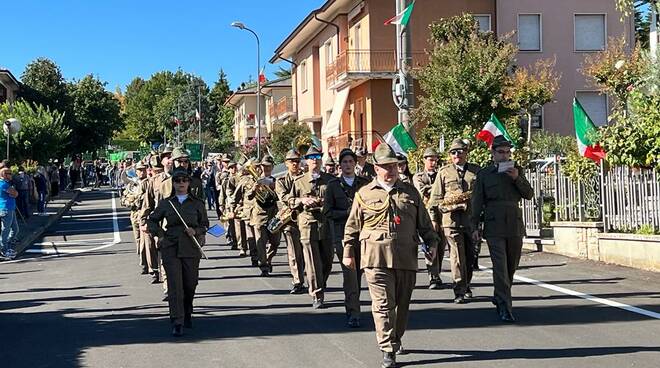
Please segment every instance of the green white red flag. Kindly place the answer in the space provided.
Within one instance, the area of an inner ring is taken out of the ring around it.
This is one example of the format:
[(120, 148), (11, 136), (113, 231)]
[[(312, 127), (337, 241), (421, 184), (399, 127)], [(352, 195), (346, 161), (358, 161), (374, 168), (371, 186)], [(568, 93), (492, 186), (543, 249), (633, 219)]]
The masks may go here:
[(405, 8), (401, 13), (395, 15), (395, 16), (384, 22), (384, 25), (396, 24), (395, 25), (399, 24), (405, 27), (408, 23), (410, 19), (411, 14), (413, 10), (414, 4), (414, 0), (410, 5)]
[[(416, 143), (403, 124), (399, 122), (383, 137), (385, 143), (389, 144), (396, 153), (401, 153), (407, 155), (409, 151), (416, 149), (417, 147)], [(372, 150), (375, 150), (378, 145), (383, 142), (377, 141), (372, 145)]]
[(593, 141), (593, 140), (596, 135), (597, 128), (577, 99), (574, 97), (573, 104), (574, 125), (575, 127), (578, 150), (582, 156), (592, 159), (597, 163), (606, 156), (606, 153), (598, 143)]
[(490, 118), (480, 132), (476, 134), (476, 139), (485, 142), (490, 147), (495, 137), (502, 135), (510, 142), (515, 145), (515, 143), (507, 131), (505, 127), (498, 119), (493, 113)]

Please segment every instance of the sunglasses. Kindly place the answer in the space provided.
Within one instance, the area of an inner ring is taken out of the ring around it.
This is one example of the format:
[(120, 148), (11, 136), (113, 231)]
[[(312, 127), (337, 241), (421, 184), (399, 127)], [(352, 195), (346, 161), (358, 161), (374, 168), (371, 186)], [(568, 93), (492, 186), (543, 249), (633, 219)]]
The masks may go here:
[(314, 154), (316, 155), (311, 155), (305, 156), (306, 159), (311, 160), (317, 160), (322, 158), (322, 155), (318, 155)]
[(464, 153), (465, 151), (461, 149), (456, 149), (458, 150), (451, 150), (450, 153), (452, 155), (459, 155)]
[(177, 178), (173, 179), (173, 182), (178, 183), (184, 183), (189, 182), (189, 179), (187, 178)]

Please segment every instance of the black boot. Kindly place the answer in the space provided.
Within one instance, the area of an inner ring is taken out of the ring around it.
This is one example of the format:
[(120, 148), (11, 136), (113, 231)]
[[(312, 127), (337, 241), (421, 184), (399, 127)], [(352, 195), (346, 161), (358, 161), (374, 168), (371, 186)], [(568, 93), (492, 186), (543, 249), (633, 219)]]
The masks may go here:
[(394, 352), (384, 352), (383, 355), (383, 359), (382, 368), (392, 368), (396, 367), (396, 356)]
[(175, 324), (173, 327), (172, 332), (172, 336), (179, 337), (183, 336), (183, 326), (180, 324)]

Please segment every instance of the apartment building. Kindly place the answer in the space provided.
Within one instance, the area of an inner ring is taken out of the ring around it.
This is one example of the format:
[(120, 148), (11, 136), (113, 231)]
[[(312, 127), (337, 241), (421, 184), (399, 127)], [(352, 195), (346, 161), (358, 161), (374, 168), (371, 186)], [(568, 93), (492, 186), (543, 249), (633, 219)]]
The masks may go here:
[(0, 103), (11, 102), (15, 101), (18, 92), (20, 87), (19, 82), (8, 69), (0, 69)]
[[(396, 38), (394, 26), (384, 26), (383, 22), (395, 14), (395, 0), (327, 0), (320, 8), (311, 12), (276, 49), (270, 61), (274, 63), (283, 59), (293, 64), (292, 77), (293, 98), (296, 103), (297, 121), (307, 125), (322, 141), (327, 152), (336, 155), (338, 150), (349, 145), (371, 147), (374, 140), (383, 135), (397, 122), (397, 110), (392, 99), (392, 81), (396, 68)], [(571, 100), (576, 95), (598, 123), (603, 123), (607, 108), (607, 98), (598, 94), (580, 73), (579, 69), (586, 54), (601, 50), (606, 46), (608, 37), (624, 35), (633, 40), (632, 21), (619, 22), (620, 13), (616, 11), (613, 1), (601, 0), (475, 0), (453, 1), (417, 0), (409, 25), (411, 35), (412, 65), (416, 69), (426, 64), (429, 35), (428, 25), (439, 19), (465, 13), (473, 14), (482, 31), (491, 31), (501, 35), (515, 30), (514, 41), (521, 47), (518, 64), (530, 65), (540, 58), (556, 58), (557, 71), (562, 74), (561, 86), (556, 102), (545, 106), (535, 113), (534, 122), (536, 127), (567, 134), (572, 133)], [(420, 91), (415, 82), (415, 93), (419, 95)]]
[(527, 66), (533, 65), (538, 59), (556, 59), (555, 70), (561, 74), (560, 88), (555, 97), (555, 102), (547, 104), (535, 112), (532, 126), (537, 129), (544, 129), (566, 135), (574, 134), (572, 110), (572, 100), (576, 96), (596, 125), (605, 125), (611, 104), (606, 95), (599, 93), (595, 87), (580, 71), (585, 55), (605, 50), (609, 39), (613, 37), (625, 37), (627, 45), (634, 45), (634, 22), (632, 18), (627, 18), (621, 21), (621, 13), (615, 9), (615, 1), (601, 0), (552, 0), (497, 0), (496, 21), (499, 35), (504, 35), (512, 31), (516, 32), (513, 39), (519, 49), (517, 60), (518, 65)]
[[(257, 90), (256, 86), (242, 89), (235, 92), (226, 100), (224, 105), (234, 108), (234, 141), (242, 146), (257, 135), (257, 121), (260, 121), (260, 134), (262, 138), (269, 137), (273, 127), (295, 117), (294, 105), (291, 96), (291, 79), (287, 77), (263, 83), (261, 87), (260, 106), (259, 119), (257, 119)], [(278, 103), (283, 103), (282, 109), (277, 110)]]

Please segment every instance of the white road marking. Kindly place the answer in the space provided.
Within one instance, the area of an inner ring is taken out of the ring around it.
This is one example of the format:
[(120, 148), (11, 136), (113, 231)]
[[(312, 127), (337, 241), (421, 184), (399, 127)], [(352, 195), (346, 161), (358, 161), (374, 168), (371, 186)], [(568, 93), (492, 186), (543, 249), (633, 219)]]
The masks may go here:
[[(24, 252), (29, 253), (33, 253), (47, 255), (44, 257), (32, 258), (1, 262), (4, 264), (40, 260), (46, 259), (52, 257), (57, 257), (61, 255), (68, 255), (92, 252), (111, 247), (121, 242), (120, 233), (118, 223), (117, 209), (115, 196), (115, 192), (112, 192), (112, 197), (111, 201), (112, 205), (112, 215), (114, 236), (111, 240), (102, 243), (95, 247), (88, 249), (29, 249)], [(76, 244), (74, 242), (65, 244)]]
[(92, 245), (96, 244), (100, 242), (106, 242), (114, 240), (114, 238), (98, 238), (96, 239), (76, 239), (69, 241), (50, 241), (35, 243), (32, 245), (39, 246), (51, 246), (72, 245)]
[[(65, 215), (72, 219), (76, 218), (80, 218), (99, 217), (106, 217), (111, 214), (109, 213), (105, 213), (85, 214), (80, 214), (70, 213)], [(128, 217), (128, 216), (129, 215), (125, 216)]]
[[(658, 313), (637, 307), (603, 298), (561, 287), (533, 279), (526, 277), (514, 275), (514, 279), (520, 281), (534, 285), (543, 288), (565, 294), (584, 299), (593, 302), (624, 310), (656, 319), (660, 319), (660, 313)], [(494, 271), (490, 268), (480, 265), (481, 270), (491, 273)]]
[[(70, 233), (73, 231), (77, 232), (75, 233), (88, 232), (105, 231), (114, 229), (114, 227), (99, 227), (97, 228), (90, 228), (82, 229), (70, 230), (72, 229), (66, 230), (61, 230), (55, 231), (53, 232), (57, 234)], [(76, 234), (71, 234), (74, 235)]]

